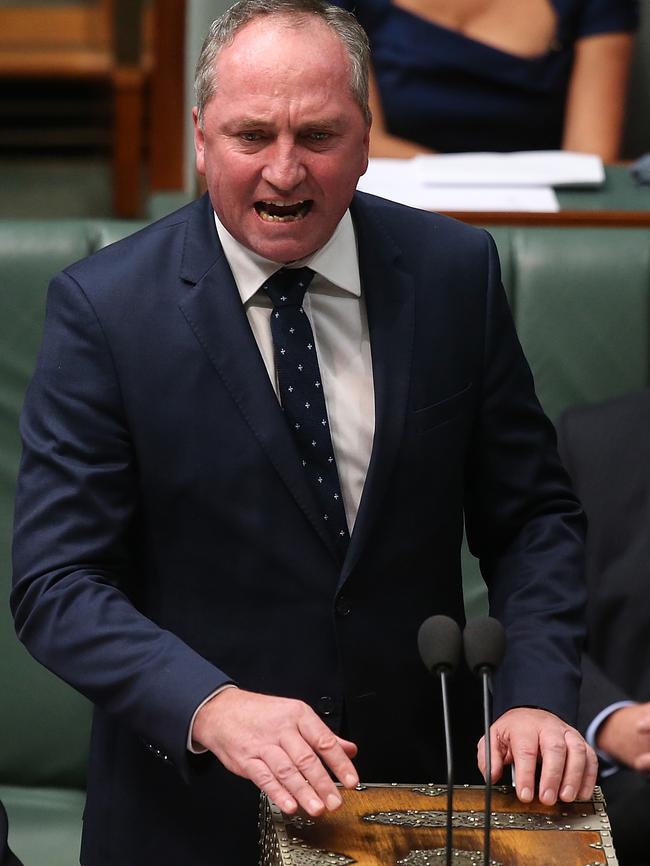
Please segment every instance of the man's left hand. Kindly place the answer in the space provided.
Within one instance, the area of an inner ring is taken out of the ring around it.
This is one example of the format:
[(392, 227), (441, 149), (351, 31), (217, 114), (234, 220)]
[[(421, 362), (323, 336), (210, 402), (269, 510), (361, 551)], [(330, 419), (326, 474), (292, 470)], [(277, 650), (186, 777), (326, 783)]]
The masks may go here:
[[(491, 725), (491, 774), (493, 783), (500, 778), (506, 765), (514, 765), (517, 797), (523, 802), (531, 802), (535, 795), (535, 778), (537, 763), (541, 759), (541, 771), (538, 794), (542, 803), (552, 805), (559, 799), (565, 802), (590, 799), (596, 780), (598, 765), (594, 750), (587, 744), (579, 732), (548, 711), (532, 708), (521, 707), (508, 710)], [(485, 779), (484, 737), (480, 739), (478, 746), (478, 765)]]

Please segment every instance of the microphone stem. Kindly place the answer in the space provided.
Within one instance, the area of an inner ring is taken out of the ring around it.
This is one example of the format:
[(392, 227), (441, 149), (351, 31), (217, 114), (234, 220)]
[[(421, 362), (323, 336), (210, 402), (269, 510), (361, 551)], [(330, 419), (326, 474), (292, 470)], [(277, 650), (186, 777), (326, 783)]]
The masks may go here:
[(443, 710), (446, 755), (447, 773), (447, 802), (446, 825), (446, 866), (452, 866), (452, 835), (453, 803), (453, 761), (451, 741), (450, 718), (447, 685), (448, 672), (444, 670), (440, 670), (440, 676)]
[(491, 756), (490, 733), (490, 673), (488, 668), (483, 668), (481, 674), (483, 689), (484, 731), (485, 760), (486, 776), (484, 814), (484, 866), (490, 866), (490, 842), (492, 785), (491, 776)]

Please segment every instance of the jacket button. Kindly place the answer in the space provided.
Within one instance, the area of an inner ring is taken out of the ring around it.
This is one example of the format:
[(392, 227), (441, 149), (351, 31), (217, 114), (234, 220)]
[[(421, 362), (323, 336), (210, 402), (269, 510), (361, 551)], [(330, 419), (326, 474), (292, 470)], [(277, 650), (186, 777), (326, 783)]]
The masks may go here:
[(325, 716), (330, 716), (334, 709), (334, 699), (330, 696), (323, 696), (319, 698), (318, 705), (318, 711), (320, 715)]
[(335, 609), (337, 614), (342, 617), (348, 616), (351, 611), (350, 605), (347, 599), (344, 595), (340, 595), (336, 600)]

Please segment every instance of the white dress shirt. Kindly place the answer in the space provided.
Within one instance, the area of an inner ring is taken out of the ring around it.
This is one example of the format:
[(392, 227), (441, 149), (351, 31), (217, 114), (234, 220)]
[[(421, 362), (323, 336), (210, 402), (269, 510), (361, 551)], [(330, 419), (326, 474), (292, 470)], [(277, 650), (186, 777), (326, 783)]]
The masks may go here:
[[(365, 304), (361, 291), (357, 246), (351, 214), (347, 211), (327, 244), (305, 259), (291, 263), (290, 267), (309, 267), (316, 273), (303, 300), (303, 308), (309, 319), (314, 335), (334, 451), (349, 532), (353, 531), (372, 450), (375, 414), (371, 352)], [(270, 321), (272, 301), (260, 287), (282, 265), (259, 256), (238, 242), (221, 223), (215, 212), (215, 222), (220, 241), (232, 272), (252, 331), (276, 394), (279, 394)], [(197, 753), (206, 751), (193, 744), (191, 734), (196, 715), (203, 705), (223, 689), (218, 689), (203, 701), (193, 715), (188, 735), (188, 750)]]
[[(305, 259), (291, 263), (291, 267), (309, 266), (316, 273), (304, 298), (303, 306), (313, 330), (327, 409), (330, 429), (342, 492), (349, 531), (353, 530), (369, 463), (374, 433), (374, 397), (371, 352), (365, 305), (362, 297), (356, 241), (351, 217), (348, 210), (326, 245)], [(282, 265), (263, 258), (242, 245), (226, 229), (215, 214), (217, 231), (240, 294), (249, 322), (276, 394), (278, 389), (270, 322), (272, 301), (260, 287)]]

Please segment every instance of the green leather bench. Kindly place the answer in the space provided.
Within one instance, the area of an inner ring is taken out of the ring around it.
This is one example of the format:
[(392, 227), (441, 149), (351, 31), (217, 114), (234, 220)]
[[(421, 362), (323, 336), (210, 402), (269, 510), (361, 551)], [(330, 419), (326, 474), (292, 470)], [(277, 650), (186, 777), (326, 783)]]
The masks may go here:
[[(27, 866), (72, 866), (78, 858), (90, 709), (86, 702), (27, 656), (15, 637), (8, 610), (12, 500), (19, 453), (17, 421), (23, 394), (32, 370), (39, 342), (48, 277), (60, 268), (139, 227), (134, 223), (89, 221), (35, 222), (0, 221), (0, 692), (0, 797), (6, 804), (10, 822), (10, 844)], [(650, 229), (504, 228), (493, 230), (502, 258), (504, 281), (521, 338), (533, 369), (542, 403), (553, 418), (567, 405), (596, 400), (645, 387), (650, 383)], [(483, 605), (483, 591), (474, 561), (464, 552), (468, 612), (476, 613)]]
[(31, 659), (17, 641), (9, 613), (10, 549), (14, 485), (20, 452), (17, 419), (39, 345), (47, 283), (54, 272), (139, 227), (131, 222), (25, 221), (0, 221), (0, 695), (0, 796), (9, 814), (9, 842), (25, 866), (72, 866), (78, 861), (86, 761), (91, 714), (90, 704)]

